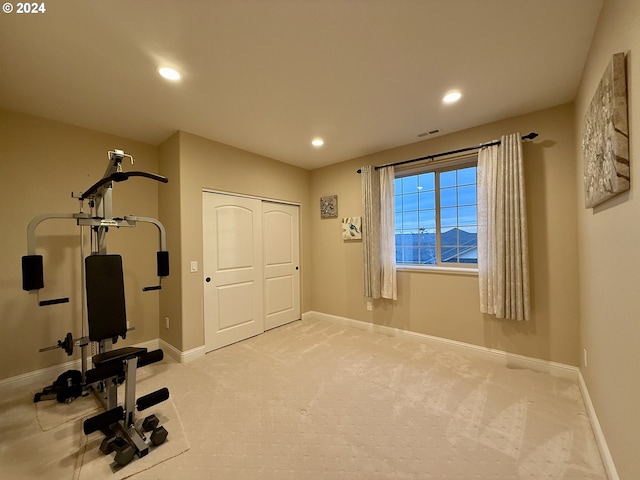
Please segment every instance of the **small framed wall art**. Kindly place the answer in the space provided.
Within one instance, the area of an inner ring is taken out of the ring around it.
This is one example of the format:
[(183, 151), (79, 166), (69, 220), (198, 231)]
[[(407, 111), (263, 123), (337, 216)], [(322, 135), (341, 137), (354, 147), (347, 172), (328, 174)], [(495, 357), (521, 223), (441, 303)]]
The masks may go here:
[(320, 198), (320, 212), (321, 218), (334, 218), (338, 217), (338, 199), (337, 195), (332, 195), (330, 196), (324, 196)]
[(355, 217), (346, 217), (342, 219), (342, 237), (344, 241), (358, 240), (362, 240), (361, 220), (361, 216)]

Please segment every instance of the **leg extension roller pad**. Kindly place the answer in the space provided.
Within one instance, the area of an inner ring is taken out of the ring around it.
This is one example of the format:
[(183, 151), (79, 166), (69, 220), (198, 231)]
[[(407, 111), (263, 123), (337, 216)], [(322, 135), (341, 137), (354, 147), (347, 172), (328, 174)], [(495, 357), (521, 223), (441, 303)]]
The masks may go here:
[(99, 414), (84, 421), (83, 426), (83, 430), (86, 435), (88, 435), (98, 430), (107, 428), (111, 425), (118, 422), (124, 418), (124, 410), (122, 406), (117, 407)]
[(136, 404), (137, 410), (141, 411), (164, 401), (169, 398), (169, 392), (168, 388), (164, 387), (156, 391), (143, 396), (137, 399)]
[(154, 363), (161, 361), (163, 358), (163, 351), (160, 349), (159, 349), (146, 353), (140, 355), (138, 361), (138, 368)]

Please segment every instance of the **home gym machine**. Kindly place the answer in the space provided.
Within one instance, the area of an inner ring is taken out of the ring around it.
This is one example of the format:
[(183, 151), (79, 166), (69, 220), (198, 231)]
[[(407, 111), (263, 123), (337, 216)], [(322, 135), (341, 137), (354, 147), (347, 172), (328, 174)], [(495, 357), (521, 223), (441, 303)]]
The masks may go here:
[[(81, 297), (83, 315), (81, 336), (75, 339), (70, 332), (54, 346), (42, 348), (40, 352), (60, 348), (70, 356), (76, 346), (81, 348), (81, 371), (70, 370), (60, 375), (53, 384), (34, 396), (34, 402), (55, 399), (59, 402), (69, 402), (92, 391), (103, 404), (105, 411), (83, 422), (83, 432), (88, 435), (100, 429), (106, 435), (99, 449), (106, 454), (115, 453), (114, 471), (130, 462), (135, 455), (142, 457), (149, 453), (150, 449), (163, 443), (168, 434), (155, 415), (149, 415), (141, 422), (135, 421), (135, 410), (141, 411), (167, 400), (170, 394), (166, 387), (135, 399), (136, 369), (163, 360), (163, 351), (159, 349), (150, 352), (145, 348), (133, 347), (113, 348), (119, 337), (124, 339), (128, 330), (126, 315), (122, 261), (120, 255), (107, 254), (107, 234), (110, 228), (135, 227), (138, 222), (152, 223), (159, 229), (160, 249), (156, 255), (159, 285), (144, 287), (142, 291), (159, 290), (163, 278), (169, 275), (169, 260), (164, 226), (155, 218), (134, 216), (114, 217), (112, 209), (113, 184), (125, 181), (132, 177), (141, 177), (165, 183), (169, 180), (157, 174), (137, 171), (124, 172), (121, 163), (128, 157), (134, 165), (134, 158), (120, 150), (108, 151), (108, 165), (103, 178), (83, 192), (72, 193), (72, 197), (78, 199), (80, 208), (78, 213), (54, 213), (37, 216), (29, 224), (27, 230), (27, 255), (22, 257), (22, 271), (23, 289), (36, 294), (44, 286), (43, 257), (36, 254), (36, 228), (41, 222), (51, 219), (71, 219), (81, 228), (81, 273), (84, 286)], [(84, 258), (84, 227), (88, 227), (90, 234), (91, 254)], [(69, 302), (69, 297), (38, 301), (41, 307)], [(98, 353), (91, 357), (93, 368), (87, 369), (87, 349), (90, 345)], [(118, 404), (117, 387), (124, 382), (125, 393), (123, 404)], [(89, 212), (84, 211), (84, 201), (88, 202)], [(85, 312), (88, 334), (85, 334)]]

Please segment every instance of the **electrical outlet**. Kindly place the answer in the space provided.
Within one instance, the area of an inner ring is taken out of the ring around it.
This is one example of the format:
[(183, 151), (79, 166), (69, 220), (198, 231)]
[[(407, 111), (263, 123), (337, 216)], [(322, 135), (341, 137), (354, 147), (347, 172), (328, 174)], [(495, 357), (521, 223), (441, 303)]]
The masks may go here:
[(170, 322), (169, 317), (165, 317), (165, 328), (168, 329), (170, 328)]
[(371, 301), (367, 301), (367, 306), (366, 304), (367, 311), (372, 311), (373, 307), (372, 303)]

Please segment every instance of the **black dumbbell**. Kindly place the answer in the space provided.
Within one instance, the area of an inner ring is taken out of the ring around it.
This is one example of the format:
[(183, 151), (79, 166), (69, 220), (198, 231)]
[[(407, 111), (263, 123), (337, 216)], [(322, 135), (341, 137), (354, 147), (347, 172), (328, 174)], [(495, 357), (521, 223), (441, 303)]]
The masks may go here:
[(168, 431), (163, 427), (162, 426), (154, 428), (150, 438), (151, 442), (156, 446), (160, 445), (165, 441), (168, 434)]
[(99, 448), (102, 453), (106, 455), (111, 454), (114, 450), (114, 444), (117, 440), (117, 439), (116, 435), (111, 435), (103, 439)]
[(158, 426), (159, 422), (159, 420), (155, 414), (153, 414), (148, 416), (143, 420), (142, 427), (143, 431), (147, 432), (152, 431)]
[(116, 446), (115, 448), (117, 453), (114, 458), (115, 462), (119, 465), (123, 466), (128, 464), (132, 460), (135, 453), (135, 450), (133, 446), (127, 443), (124, 447)]

